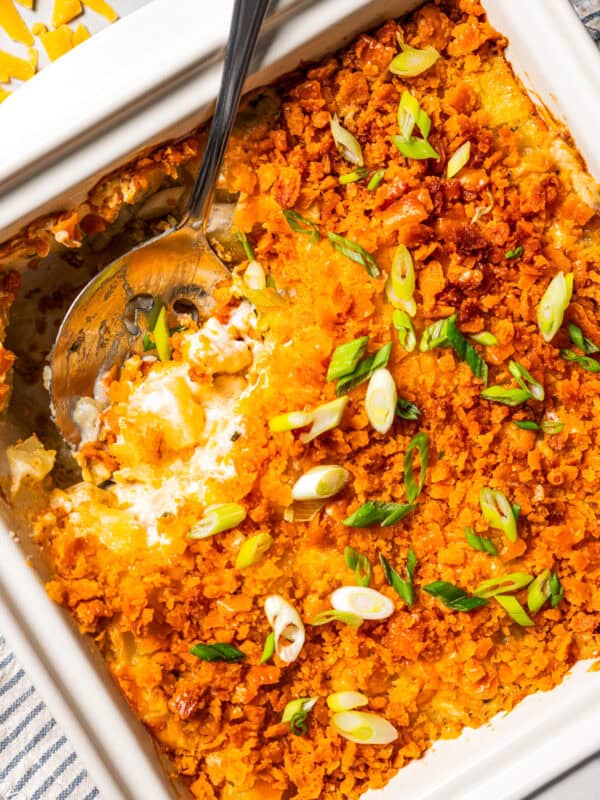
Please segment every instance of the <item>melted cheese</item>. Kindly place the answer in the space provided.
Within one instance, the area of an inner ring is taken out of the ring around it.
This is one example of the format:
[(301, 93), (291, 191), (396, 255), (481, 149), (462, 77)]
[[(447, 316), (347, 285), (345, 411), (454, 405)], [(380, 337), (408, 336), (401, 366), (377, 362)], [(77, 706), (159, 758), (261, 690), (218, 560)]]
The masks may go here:
[(148, 426), (159, 431), (166, 447), (176, 450), (193, 446), (201, 442), (204, 426), (204, 415), (202, 407), (195, 399), (186, 378), (177, 371), (163, 368), (158, 364), (159, 369), (150, 373), (149, 378), (135, 390), (130, 398), (129, 407), (135, 425)]
[(77, 402), (73, 414), (73, 420), (79, 428), (81, 438), (80, 445), (97, 439), (100, 431), (100, 414), (102, 410), (102, 406), (97, 400), (87, 397), (81, 397)]
[[(228, 500), (227, 482), (237, 478), (232, 452), (237, 436), (245, 431), (245, 421), (236, 410), (239, 402), (257, 387), (260, 361), (267, 348), (253, 336), (256, 316), (250, 303), (242, 303), (225, 323), (213, 318), (209, 319), (200, 330), (185, 335), (182, 345), (183, 361), (154, 362), (143, 380), (131, 393), (125, 403), (119, 404), (119, 431), (108, 451), (119, 460), (120, 468), (111, 475), (114, 482), (106, 491), (135, 528), (143, 527), (147, 545), (169, 544), (169, 535), (159, 533), (159, 519), (166, 514), (175, 515), (189, 501), (203, 506)], [(78, 422), (82, 429), (82, 443), (97, 438), (99, 414), (109, 401), (105, 384), (101, 376), (96, 383), (95, 399), (86, 398)]]

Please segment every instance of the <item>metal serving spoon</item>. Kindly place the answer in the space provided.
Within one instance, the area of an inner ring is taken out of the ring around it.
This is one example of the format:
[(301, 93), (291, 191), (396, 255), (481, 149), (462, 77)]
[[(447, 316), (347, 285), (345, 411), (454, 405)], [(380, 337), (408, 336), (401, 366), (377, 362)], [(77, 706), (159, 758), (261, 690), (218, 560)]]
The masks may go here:
[(70, 307), (59, 330), (50, 358), (51, 373), (50, 390), (53, 418), (65, 440), (74, 447), (80, 443), (80, 429), (72, 415), (80, 397), (93, 397), (96, 379), (114, 365), (120, 365), (129, 354), (140, 349), (141, 328), (138, 324), (138, 313), (151, 310), (155, 298), (160, 298), (169, 310), (180, 300), (192, 305), (201, 318), (209, 315), (215, 286), (231, 274), (211, 249), (206, 237), (205, 228), (217, 178), (236, 115), (242, 89), (256, 43), (270, 0), (235, 0), (221, 83), (201, 167), (183, 217), (177, 226), (134, 249), (105, 268), (87, 284)]

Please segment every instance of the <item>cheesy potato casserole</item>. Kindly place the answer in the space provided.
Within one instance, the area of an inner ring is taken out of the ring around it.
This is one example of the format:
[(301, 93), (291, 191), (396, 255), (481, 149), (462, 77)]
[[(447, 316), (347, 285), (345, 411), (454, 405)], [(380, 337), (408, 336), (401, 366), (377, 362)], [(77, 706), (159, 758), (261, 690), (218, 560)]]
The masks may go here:
[[(47, 591), (95, 641), (134, 712), (150, 730), (193, 795), (204, 800), (304, 800), (357, 798), (369, 788), (380, 788), (435, 741), (484, 724), (534, 691), (552, 689), (578, 660), (597, 657), (600, 643), (600, 542), (598, 529), (600, 456), (600, 195), (567, 134), (531, 102), (504, 59), (505, 39), (491, 27), (478, 0), (438, 0), (357, 39), (347, 48), (248, 97), (227, 154), (220, 187), (238, 195), (234, 224), (244, 256), (216, 293), (211, 318), (180, 322), (155, 298), (138, 352), (97, 379), (95, 395), (78, 401), (80, 482), (54, 489), (35, 521), (36, 536), (53, 570)], [(69, 249), (105, 232), (125, 205), (146, 209), (157, 192), (174, 204), (197, 166), (205, 134), (201, 132), (153, 152), (104, 180), (82, 206), (36, 223), (3, 248), (3, 259), (44, 254), (57, 243)], [(14, 494), (52, 469), (52, 454), (33, 437), (9, 449)]]

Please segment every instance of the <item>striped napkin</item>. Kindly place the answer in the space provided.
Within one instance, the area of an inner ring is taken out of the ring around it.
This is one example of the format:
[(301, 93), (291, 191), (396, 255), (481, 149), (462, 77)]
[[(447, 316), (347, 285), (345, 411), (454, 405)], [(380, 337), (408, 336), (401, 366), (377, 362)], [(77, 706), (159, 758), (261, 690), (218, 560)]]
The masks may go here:
[(7, 800), (82, 800), (91, 800), (99, 795), (77, 756), (26, 675), (7, 646), (4, 638), (0, 635), (0, 800)]
[[(4, 639), (0, 634), (0, 800), (92, 800), (99, 797), (99, 793), (72, 747), (11, 652)], [(600, 0), (570, 0), (594, 40), (600, 44)]]

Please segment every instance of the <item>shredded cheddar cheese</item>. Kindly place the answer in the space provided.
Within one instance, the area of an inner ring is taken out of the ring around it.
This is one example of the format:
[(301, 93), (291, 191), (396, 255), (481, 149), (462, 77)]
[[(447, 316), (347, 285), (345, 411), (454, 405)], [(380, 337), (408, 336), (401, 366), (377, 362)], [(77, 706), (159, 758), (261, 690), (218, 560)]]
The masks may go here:
[(6, 82), (11, 78), (16, 78), (22, 80), (26, 80), (30, 78), (34, 75), (36, 70), (37, 54), (33, 48), (29, 48), (31, 56), (29, 60), (22, 59), (4, 51), (0, 51), (0, 68), (6, 76), (2, 75), (2, 82)]
[[(68, 24), (85, 12), (81, 0), (54, 0), (50, 23), (54, 29), (50, 30), (41, 20), (34, 22), (29, 30), (11, 0), (0, 0), (0, 25), (14, 41), (29, 45), (29, 56), (27, 60), (13, 54), (0, 51), (0, 82), (7, 83), (13, 79), (23, 81), (30, 79), (37, 72), (38, 53), (34, 46), (34, 36), (38, 37), (50, 60), (54, 61), (90, 37), (89, 31), (81, 21), (74, 30)], [(86, 4), (93, 10), (102, 15), (110, 22), (118, 20), (118, 14), (105, 2), (96, 0)], [(33, 9), (33, 1), (19, 0), (24, 7)], [(3, 90), (2, 100), (11, 93), (7, 90)]]
[(16, 8), (12, 0), (0, 0), (0, 27), (2, 27), (11, 39), (29, 46), (34, 44), (34, 40), (32, 35)]
[(104, 0), (83, 0), (84, 5), (99, 14), (105, 17), (109, 22), (113, 22), (118, 19), (118, 15), (111, 5)]
[(55, 30), (49, 31), (40, 31), (38, 35), (47, 54), (50, 60), (54, 61), (73, 48), (74, 44), (73, 37), (73, 32), (68, 25), (62, 25)]
[(90, 34), (87, 28), (81, 23), (74, 29), (73, 35), (73, 45), (76, 46), (86, 40), (90, 38)]
[(80, 0), (55, 0), (51, 20), (51, 24), (56, 28), (57, 28), (70, 22), (82, 13), (83, 9)]

